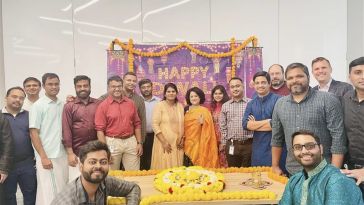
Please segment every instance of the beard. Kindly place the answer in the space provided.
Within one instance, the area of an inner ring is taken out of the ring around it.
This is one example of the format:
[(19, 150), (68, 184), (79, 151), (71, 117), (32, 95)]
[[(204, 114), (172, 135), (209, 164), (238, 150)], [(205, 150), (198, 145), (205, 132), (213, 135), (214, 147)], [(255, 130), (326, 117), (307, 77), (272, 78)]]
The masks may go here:
[[(94, 184), (98, 184), (102, 182), (106, 177), (108, 173), (101, 169), (94, 169), (89, 172), (85, 171), (82, 171), (82, 175), (85, 180), (89, 182)], [(92, 178), (92, 175), (94, 171), (98, 171), (101, 172), (101, 175), (97, 175), (99, 176), (95, 178)]]
[(91, 92), (92, 91), (79, 91), (81, 92), (76, 92), (77, 97), (83, 99), (88, 98)]
[(271, 81), (271, 85), (276, 87), (282, 85), (284, 82), (283, 78), (282, 80), (276, 79), (274, 79)]
[[(305, 154), (301, 154), (297, 156), (295, 156), (296, 159), (299, 163), (300, 164), (306, 169), (308, 170), (312, 170), (318, 166), (322, 160), (322, 158), (320, 154), (315, 155), (311, 153), (307, 153)], [(306, 155), (309, 156), (312, 158), (312, 162), (311, 163), (307, 163), (302, 160), (302, 157)]]
[(291, 94), (296, 95), (302, 94), (306, 92), (308, 90), (308, 86), (309, 85), (305, 84), (296, 83), (292, 85), (289, 88), (289, 89), (291, 93)]

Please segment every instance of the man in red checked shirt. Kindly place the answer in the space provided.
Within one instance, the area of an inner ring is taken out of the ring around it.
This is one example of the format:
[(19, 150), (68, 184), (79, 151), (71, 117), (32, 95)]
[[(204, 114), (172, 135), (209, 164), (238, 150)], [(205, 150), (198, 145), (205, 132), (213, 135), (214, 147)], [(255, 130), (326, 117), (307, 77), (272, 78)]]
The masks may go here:
[(111, 170), (120, 170), (120, 164), (121, 162), (126, 170), (139, 170), (140, 166), (140, 157), (143, 153), (141, 132), (141, 121), (138, 115), (136, 107), (133, 101), (124, 96), (122, 90), (123, 80), (118, 76), (113, 76), (108, 79), (108, 92), (109, 96), (98, 106), (95, 117), (95, 127), (98, 139), (102, 142), (106, 142), (109, 147), (112, 157), (113, 163), (111, 166)]

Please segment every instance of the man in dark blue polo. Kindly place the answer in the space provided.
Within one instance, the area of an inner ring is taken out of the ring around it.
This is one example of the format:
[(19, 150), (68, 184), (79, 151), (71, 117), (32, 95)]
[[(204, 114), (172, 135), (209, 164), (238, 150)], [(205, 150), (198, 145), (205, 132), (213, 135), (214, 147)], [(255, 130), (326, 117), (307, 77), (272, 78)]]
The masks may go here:
[(5, 197), (5, 204), (10, 205), (16, 205), (16, 197), (17, 185), (18, 183), (23, 194), (25, 205), (35, 204), (37, 186), (35, 165), (34, 152), (31, 142), (29, 131), (29, 115), (28, 111), (22, 109), (23, 103), (26, 96), (24, 90), (20, 87), (12, 87), (7, 91), (6, 98), (6, 104), (2, 111), (3, 115), (8, 119), (12, 132), (15, 149), (14, 148), (15, 156), (13, 169), (9, 173), (4, 185)]

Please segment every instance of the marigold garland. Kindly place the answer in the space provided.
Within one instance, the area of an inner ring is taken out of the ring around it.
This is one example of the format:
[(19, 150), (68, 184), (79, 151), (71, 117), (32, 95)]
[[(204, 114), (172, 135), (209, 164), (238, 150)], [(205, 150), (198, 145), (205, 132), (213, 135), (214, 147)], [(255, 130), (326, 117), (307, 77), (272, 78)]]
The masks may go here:
[[(150, 205), (155, 203), (170, 202), (176, 202), (197, 201), (201, 201), (224, 200), (275, 200), (277, 196), (274, 192), (266, 190), (262, 191), (232, 191), (228, 192), (210, 193), (197, 193), (193, 192), (182, 194), (159, 194), (146, 197), (141, 200), (140, 205)], [(108, 197), (108, 205), (114, 205), (125, 204), (126, 200), (122, 197)]]
[(227, 57), (231, 56), (232, 60), (232, 77), (234, 77), (236, 72), (236, 65), (235, 54), (243, 49), (250, 43), (252, 43), (253, 47), (257, 47), (258, 40), (255, 36), (251, 36), (246, 40), (241, 43), (238, 47), (235, 47), (235, 39), (233, 38), (231, 39), (230, 44), (231, 48), (229, 52), (219, 53), (208, 53), (201, 50), (195, 48), (187, 42), (182, 42), (175, 46), (158, 52), (144, 52), (140, 50), (134, 48), (133, 40), (129, 38), (128, 44), (120, 42), (118, 39), (116, 39), (110, 43), (109, 49), (114, 51), (114, 45), (116, 44), (128, 52), (128, 61), (129, 71), (134, 71), (134, 64), (133, 66), (134, 58), (134, 54), (144, 57), (159, 57), (168, 55), (184, 47), (197, 54), (198, 55), (208, 58), (218, 58)]

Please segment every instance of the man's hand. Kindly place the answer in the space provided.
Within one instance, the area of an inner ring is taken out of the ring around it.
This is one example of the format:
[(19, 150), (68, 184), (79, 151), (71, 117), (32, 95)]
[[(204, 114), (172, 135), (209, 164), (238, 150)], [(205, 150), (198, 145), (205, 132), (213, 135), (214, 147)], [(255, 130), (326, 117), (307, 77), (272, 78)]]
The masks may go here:
[(280, 175), (284, 175), (283, 171), (281, 170), (279, 166), (272, 166), (272, 169), (273, 173)]
[(43, 158), (41, 158), (41, 162), (44, 169), (52, 169), (53, 167), (52, 161), (47, 157)]
[(8, 174), (1, 173), (0, 176), (0, 184), (4, 183), (8, 175)]
[(256, 121), (254, 116), (253, 115), (249, 115), (248, 117), (248, 121)]
[(353, 178), (357, 179), (357, 183), (356, 184), (358, 185), (363, 182), (364, 182), (364, 168), (360, 168), (362, 169), (347, 170), (349, 169), (341, 169), (341, 172), (347, 176), (349, 177), (353, 177)]
[(143, 148), (142, 144), (137, 144), (136, 150), (137, 152), (137, 156), (140, 157), (143, 153)]
[(77, 156), (73, 153), (69, 153), (71, 154), (68, 154), (68, 162), (69, 166), (76, 167), (77, 163), (78, 165), (78, 160)]

